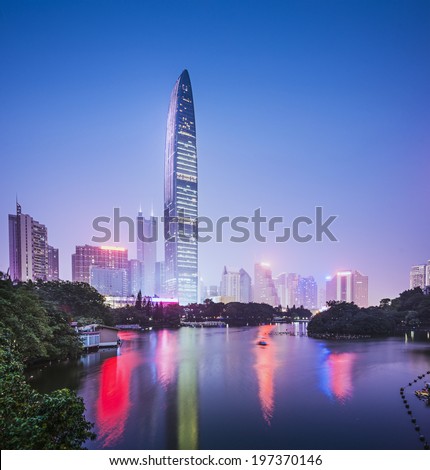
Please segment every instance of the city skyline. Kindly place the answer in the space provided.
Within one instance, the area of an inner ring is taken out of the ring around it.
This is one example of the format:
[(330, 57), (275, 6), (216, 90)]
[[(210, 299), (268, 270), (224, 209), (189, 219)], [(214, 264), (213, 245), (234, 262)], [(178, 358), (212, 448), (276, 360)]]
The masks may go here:
[[(70, 256), (76, 246), (91, 242), (93, 218), (112, 214), (112, 207), (121, 207), (123, 213), (133, 218), (141, 201), (146, 215), (154, 202), (154, 214), (162, 214), (163, 165), (165, 120), (172, 80), (186, 66), (192, 73), (199, 125), (199, 175), (202, 189), (199, 198), (200, 213), (216, 219), (224, 215), (249, 215), (259, 206), (271, 216), (293, 217), (312, 214), (316, 204), (339, 217), (335, 225), (339, 243), (306, 244), (212, 243), (200, 246), (200, 274), (208, 285), (217, 284), (223, 264), (240, 266), (252, 273), (255, 261), (270, 261), (273, 272), (312, 274), (320, 285), (327, 275), (351, 266), (369, 276), (369, 302), (376, 305), (382, 297), (393, 297), (408, 288), (410, 267), (428, 260), (428, 221), (425, 217), (425, 204), (429, 199), (429, 137), (424, 124), (429, 121), (428, 91), (429, 71), (428, 57), (430, 40), (426, 20), (430, 7), (422, 2), (348, 6), (327, 2), (323, 8), (312, 2), (306, 9), (298, 2), (288, 2), (288, 7), (269, 1), (263, 13), (253, 5), (246, 10), (230, 5), (225, 16), (225, 5), (203, 6), (191, 1), (183, 12), (178, 6), (167, 11), (159, 6), (144, 7), (132, 2), (121, 11), (105, 5), (102, 17), (96, 7), (45, 2), (45, 10), (30, 2), (24, 10), (7, 1), (3, 4), (0, 55), (8, 70), (1, 78), (3, 136), (0, 141), (5, 179), (0, 208), (0, 270), (8, 270), (6, 215), (12, 212), (15, 193), (33, 218), (43, 221), (60, 251), (60, 278), (71, 279)], [(171, 48), (176, 29), (165, 30), (162, 23), (177, 24), (191, 17), (199, 40), (182, 49)], [(225, 27), (225, 35), (204, 26), (208, 19), (218, 18)], [(88, 19), (78, 35), (64, 21), (79, 21), (84, 13)], [(154, 18), (142, 27), (142, 18)], [(341, 31), (343, 42), (336, 41)]]

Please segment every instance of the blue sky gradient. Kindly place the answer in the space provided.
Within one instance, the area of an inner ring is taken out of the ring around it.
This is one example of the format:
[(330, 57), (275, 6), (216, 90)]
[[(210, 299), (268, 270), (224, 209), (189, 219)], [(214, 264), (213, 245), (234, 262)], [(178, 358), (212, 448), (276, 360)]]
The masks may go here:
[(0, 204), (0, 270), (8, 267), (7, 213), (13, 213), (16, 193), (25, 211), (48, 227), (50, 243), (60, 249), (60, 276), (71, 278), (71, 255), (76, 244), (91, 243), (93, 218), (102, 215), (112, 216), (114, 206), (134, 218), (141, 202), (145, 213), (162, 215), (164, 146), (168, 101), (174, 82), (185, 67), (190, 72), (195, 102), (199, 167), (199, 213), (211, 217), (251, 215), (258, 206), (266, 216), (283, 216), (288, 221), (299, 215), (313, 216), (315, 206), (324, 206), (324, 214), (340, 216), (332, 227), (340, 242), (313, 243), (211, 243), (200, 245), (200, 272), (207, 284), (218, 284), (224, 264), (243, 267), (253, 276), (254, 261), (269, 261), (275, 273), (290, 272), (316, 276), (319, 282), (337, 269), (354, 268), (369, 276), (370, 301), (374, 303), (408, 288), (409, 266), (430, 259), (429, 213), (430, 191), (430, 1), (225, 1), (198, 0), (170, 1), (85, 1), (3, 0), (0, 6), (0, 146), (2, 194)]

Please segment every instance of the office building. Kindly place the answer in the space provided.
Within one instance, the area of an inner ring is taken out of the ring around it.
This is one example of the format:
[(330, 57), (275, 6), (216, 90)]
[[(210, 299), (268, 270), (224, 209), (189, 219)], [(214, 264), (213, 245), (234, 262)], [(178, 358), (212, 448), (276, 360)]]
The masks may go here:
[(224, 303), (233, 302), (240, 302), (240, 274), (239, 270), (224, 266), (221, 279), (220, 290), (220, 294), (222, 298)]
[(289, 273), (287, 277), (287, 305), (290, 309), (295, 306), (298, 307), (300, 303), (298, 292), (298, 285), (300, 277), (297, 273)]
[(156, 258), (157, 226), (157, 222), (156, 218), (152, 216), (148, 219), (143, 217), (142, 211), (139, 211), (137, 218), (137, 238), (136, 242), (137, 260), (142, 263), (142, 294), (146, 296), (152, 296), (155, 294), (156, 274)]
[[(10, 263), (9, 272), (12, 280), (22, 281), (53, 280), (50, 276), (55, 276), (58, 280), (58, 250), (48, 245), (48, 232), (46, 226), (40, 223), (27, 214), (23, 214), (20, 204), (16, 202), (16, 214), (9, 214), (8, 218), (9, 228), (9, 259)], [(49, 255), (51, 248), (51, 259)]]
[(127, 269), (121, 268), (107, 268), (94, 265), (90, 267), (90, 285), (96, 289), (101, 294), (106, 296), (121, 297), (129, 295), (129, 290), (128, 273)]
[(314, 310), (318, 308), (318, 286), (313, 276), (305, 277), (301, 277), (300, 275), (298, 282), (298, 294), (299, 306), (303, 306), (305, 308), (310, 310)]
[(326, 297), (327, 301), (333, 300), (338, 301), (353, 302), (360, 307), (368, 307), (368, 276), (363, 275), (357, 271), (348, 270), (337, 272), (334, 276), (327, 279), (326, 286)]
[(161, 261), (155, 263), (155, 294), (159, 297), (164, 297), (165, 295), (165, 291), (164, 287), (165, 283), (165, 263)]
[(252, 292), (252, 282), (251, 277), (242, 267), (239, 271), (240, 277), (240, 302), (244, 303), (248, 303), (252, 302), (253, 297)]
[(50, 281), (55, 281), (59, 280), (59, 250), (49, 245), (48, 246), (48, 263), (47, 280)]
[(142, 262), (136, 259), (132, 259), (128, 261), (128, 278), (129, 284), (128, 295), (136, 297), (140, 290), (142, 294), (143, 282), (143, 266)]
[(274, 281), (279, 299), (280, 304), (282, 308), (286, 308), (288, 304), (288, 292), (287, 275), (286, 273), (282, 273), (276, 277)]
[(279, 306), (279, 299), (273, 278), (272, 277), (272, 272), (270, 266), (266, 263), (256, 263), (254, 267), (254, 302), (259, 303), (264, 303), (268, 304), (272, 306)]
[(84, 245), (82, 246), (76, 246), (76, 250), (74, 254), (72, 254), (72, 280), (75, 282), (83, 282), (91, 284), (91, 267), (98, 267), (108, 269), (128, 269), (128, 252), (125, 248), (113, 246), (96, 246)]
[(415, 265), (411, 267), (409, 275), (409, 288), (412, 289), (419, 287), (423, 290), (426, 286), (430, 286), (430, 259), (427, 264)]
[(196, 221), (198, 214), (198, 190), (197, 167), (196, 131), (193, 95), (188, 71), (184, 70), (176, 82), (171, 94), (167, 123), (165, 154), (164, 223), (165, 247), (165, 287), (167, 296), (178, 298), (181, 305), (198, 302), (198, 249), (196, 233)]

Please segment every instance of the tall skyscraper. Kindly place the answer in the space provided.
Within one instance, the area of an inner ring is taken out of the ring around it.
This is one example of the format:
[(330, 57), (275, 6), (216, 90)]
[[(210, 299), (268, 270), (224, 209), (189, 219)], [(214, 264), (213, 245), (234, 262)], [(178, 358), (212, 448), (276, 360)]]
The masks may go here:
[(353, 302), (360, 307), (368, 307), (368, 276), (363, 275), (357, 271), (348, 270), (346, 271), (339, 271), (332, 278), (328, 278), (326, 284), (326, 297), (327, 301), (334, 300), (338, 301)]
[[(23, 214), (20, 204), (16, 203), (16, 215), (10, 214), (8, 218), (9, 224), (9, 247), (10, 275), (13, 280), (25, 281), (50, 280), (50, 271), (57, 270), (56, 276), (58, 280), (58, 250), (48, 245), (48, 234), (46, 226), (33, 219), (30, 215)], [(52, 266), (50, 266), (49, 249), (55, 250), (57, 259), (55, 267), (55, 259), (51, 255)]]
[(198, 194), (196, 132), (194, 106), (191, 84), (188, 71), (184, 70), (176, 82), (171, 94), (167, 123), (165, 151), (164, 223), (165, 245), (165, 286), (167, 295), (178, 299), (180, 304), (194, 303), (198, 301), (198, 249), (196, 233), (196, 221), (198, 214)]
[(254, 269), (254, 302), (259, 303), (265, 303), (274, 306), (279, 306), (279, 299), (273, 278), (271, 269), (269, 265), (265, 263), (256, 263)]
[(411, 267), (409, 277), (409, 285), (410, 289), (414, 289), (415, 287), (419, 287), (423, 289), (427, 286), (430, 286), (430, 259), (427, 265), (424, 264), (420, 265), (415, 265)]
[(148, 296), (152, 296), (155, 294), (156, 274), (156, 252), (157, 230), (157, 225), (156, 218), (152, 216), (148, 219), (144, 218), (140, 210), (137, 217), (137, 226), (138, 234), (136, 244), (137, 254), (137, 258), (142, 264), (142, 294)]

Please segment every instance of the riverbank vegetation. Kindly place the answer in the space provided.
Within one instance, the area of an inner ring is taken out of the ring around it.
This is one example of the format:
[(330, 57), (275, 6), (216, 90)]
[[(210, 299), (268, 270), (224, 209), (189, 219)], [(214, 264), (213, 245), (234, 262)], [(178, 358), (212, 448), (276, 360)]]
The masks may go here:
[(408, 330), (417, 329), (430, 330), (430, 296), (425, 294), (419, 287), (401, 293), (397, 299), (382, 299), (379, 307), (361, 308), (352, 303), (332, 301), (328, 303), (328, 309), (314, 316), (307, 327), (309, 336), (324, 338), (337, 338), (384, 337), (401, 334)]
[[(222, 303), (216, 303), (208, 299), (203, 303), (184, 306), (169, 304), (165, 305), (153, 302), (138, 295), (135, 305), (118, 308), (113, 311), (114, 323), (122, 325), (136, 324), (143, 328), (149, 327), (158, 328), (178, 328), (182, 321), (189, 322), (222, 321), (230, 326), (253, 326), (273, 322), (275, 316), (280, 315), (281, 309), (267, 304), (231, 302), (226, 304)], [(312, 314), (306, 309), (294, 309), (288, 313), (290, 320), (295, 315), (303, 314), (303, 316)]]
[(26, 283), (14, 283), (6, 276), (0, 273), (0, 443), (2, 449), (80, 449), (86, 440), (95, 437), (91, 431), (92, 425), (84, 418), (85, 404), (75, 393), (67, 389), (60, 390), (47, 394), (39, 394), (25, 381), (24, 368), (43, 361), (76, 358), (83, 350), (78, 336), (70, 325), (71, 321), (79, 318), (83, 314), (92, 318), (108, 319), (109, 312), (98, 293), (85, 284), (75, 284), (66, 282)]

